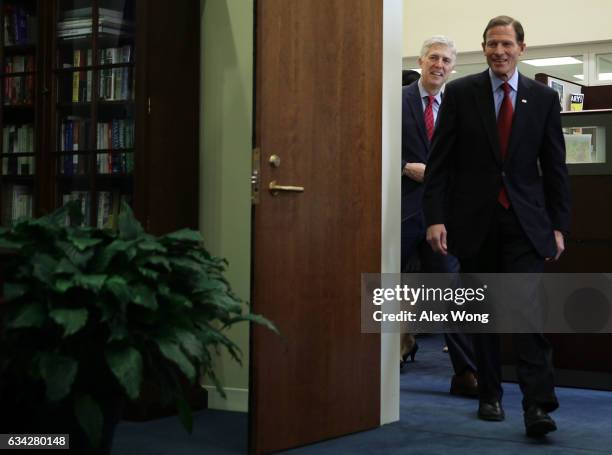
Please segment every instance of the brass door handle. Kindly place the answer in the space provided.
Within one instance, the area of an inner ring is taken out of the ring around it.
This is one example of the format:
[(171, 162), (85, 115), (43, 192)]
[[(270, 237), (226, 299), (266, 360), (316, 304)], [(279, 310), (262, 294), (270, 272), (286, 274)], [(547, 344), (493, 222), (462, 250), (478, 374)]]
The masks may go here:
[(298, 186), (292, 186), (278, 185), (274, 180), (269, 183), (269, 188), (270, 192), (274, 195), (281, 191), (290, 192), (304, 192), (304, 187)]

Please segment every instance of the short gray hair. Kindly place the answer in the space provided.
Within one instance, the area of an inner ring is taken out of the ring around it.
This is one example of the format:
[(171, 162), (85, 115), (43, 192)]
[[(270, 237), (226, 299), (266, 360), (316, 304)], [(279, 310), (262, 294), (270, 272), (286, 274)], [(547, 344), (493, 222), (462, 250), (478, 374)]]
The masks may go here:
[(451, 52), (453, 58), (453, 62), (456, 60), (457, 52), (454, 41), (447, 37), (442, 35), (435, 35), (424, 41), (421, 49), (420, 58), (424, 58), (428, 53), (431, 47), (435, 45), (439, 45), (446, 46)]

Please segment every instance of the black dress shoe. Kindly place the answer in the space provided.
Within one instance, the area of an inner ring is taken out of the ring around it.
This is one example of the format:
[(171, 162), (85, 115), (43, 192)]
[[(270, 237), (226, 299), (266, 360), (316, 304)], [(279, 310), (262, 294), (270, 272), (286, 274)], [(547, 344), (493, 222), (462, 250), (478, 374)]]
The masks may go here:
[(541, 437), (548, 433), (556, 430), (557, 428), (555, 422), (543, 409), (536, 405), (531, 405), (524, 413), (524, 420), (527, 436), (532, 437)]
[(451, 395), (464, 396), (464, 397), (477, 398), (478, 396), (478, 383), (475, 375), (472, 371), (468, 369), (463, 373), (459, 375), (453, 375), (451, 382), (450, 393)]
[(500, 402), (498, 401), (490, 402), (480, 401), (479, 406), (478, 413), (478, 417), (483, 420), (490, 421), (503, 421), (505, 418), (505, 414)]

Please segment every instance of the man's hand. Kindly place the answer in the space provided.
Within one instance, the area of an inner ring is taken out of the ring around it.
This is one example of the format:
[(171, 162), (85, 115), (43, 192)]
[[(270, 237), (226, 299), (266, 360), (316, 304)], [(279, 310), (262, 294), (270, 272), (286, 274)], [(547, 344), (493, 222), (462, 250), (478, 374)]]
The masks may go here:
[(555, 230), (554, 231), (555, 240), (556, 244), (557, 252), (554, 258), (546, 258), (547, 262), (552, 260), (554, 261), (558, 260), (561, 255), (564, 251), (565, 250), (564, 237), (561, 231)]
[(447, 244), (447, 232), (445, 228), (444, 224), (437, 224), (428, 226), (426, 236), (427, 241), (430, 245), (434, 252), (444, 255), (448, 255)]
[(403, 174), (408, 177), (420, 183), (424, 182), (425, 164), (421, 163), (407, 163), (403, 169)]

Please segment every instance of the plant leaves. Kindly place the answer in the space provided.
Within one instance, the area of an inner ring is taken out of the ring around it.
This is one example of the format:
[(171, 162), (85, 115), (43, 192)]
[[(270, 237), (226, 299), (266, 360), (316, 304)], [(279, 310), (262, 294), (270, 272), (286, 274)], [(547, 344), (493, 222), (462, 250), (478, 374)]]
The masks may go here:
[(203, 357), (203, 347), (201, 341), (191, 332), (182, 330), (184, 331), (176, 331), (176, 337), (185, 351), (192, 356), (199, 360)]
[(102, 242), (104, 240), (101, 238), (83, 237), (71, 236), (69, 238), (72, 243), (79, 251), (83, 251)]
[(33, 276), (40, 281), (45, 284), (50, 285), (52, 284), (52, 276), (57, 266), (58, 262), (54, 258), (47, 254), (41, 254), (37, 253), (33, 255), (31, 260), (33, 264)]
[(117, 276), (112, 276), (106, 280), (104, 287), (123, 304), (129, 303), (133, 298), (133, 294), (125, 279), (121, 277)]
[(127, 394), (130, 399), (134, 400), (138, 398), (142, 381), (143, 367), (143, 361), (140, 352), (132, 347), (118, 348), (112, 348), (108, 347), (105, 352), (107, 364)]
[(27, 303), (20, 305), (13, 317), (8, 320), (7, 327), (10, 328), (41, 328), (46, 318), (46, 314), (44, 306), (39, 303), (35, 302), (33, 303)]
[(58, 308), (50, 311), (49, 315), (56, 323), (64, 328), (64, 338), (77, 332), (85, 326), (88, 318), (88, 312), (86, 308)]
[(150, 309), (155, 310), (158, 306), (156, 298), (154, 292), (149, 288), (145, 285), (141, 284), (134, 287), (133, 298), (134, 303)]
[(99, 292), (104, 285), (107, 275), (100, 274), (94, 275), (95, 274), (87, 275), (81, 274), (74, 277), (75, 284), (85, 289), (90, 290), (94, 292)]
[(72, 243), (65, 241), (58, 241), (57, 244), (64, 252), (64, 253), (73, 264), (81, 269), (84, 269), (95, 253), (94, 249), (87, 250), (82, 252), (77, 249)]
[(249, 321), (263, 326), (278, 334), (281, 334), (275, 324), (261, 315), (252, 313), (248, 313), (231, 319), (226, 323), (226, 327), (242, 321)]
[(78, 367), (77, 363), (74, 359), (54, 353), (45, 352), (40, 355), (39, 364), (41, 375), (45, 382), (46, 388), (46, 396), (51, 401), (58, 401), (64, 398), (69, 394), (77, 372)]
[(55, 274), (69, 274), (74, 275), (80, 273), (80, 271), (76, 266), (75, 268), (74, 264), (67, 259), (66, 258), (62, 258), (57, 265), (55, 269)]
[(118, 222), (119, 238), (126, 240), (134, 239), (144, 232), (143, 228), (140, 224), (136, 219), (131, 209), (127, 203), (123, 202), (122, 204), (120, 213), (118, 217)]
[(188, 229), (183, 229), (170, 233), (161, 238), (166, 239), (173, 241), (183, 242), (198, 243), (202, 243), (203, 239), (200, 232), (194, 230)]
[(152, 251), (162, 253), (166, 253), (168, 249), (156, 240), (152, 239), (148, 239), (138, 243), (137, 246), (140, 250), (147, 251)]
[(5, 302), (8, 302), (18, 298), (26, 294), (27, 290), (26, 286), (22, 284), (18, 283), (11, 283), (5, 282), (3, 289), (3, 295)]
[(75, 401), (74, 406), (74, 412), (81, 427), (88, 437), (91, 444), (94, 448), (100, 447), (102, 438), (103, 422), (103, 415), (99, 405), (90, 395), (79, 395)]
[(158, 339), (155, 340), (163, 356), (178, 366), (192, 384), (195, 379), (196, 372), (193, 365), (177, 344), (167, 339)]

